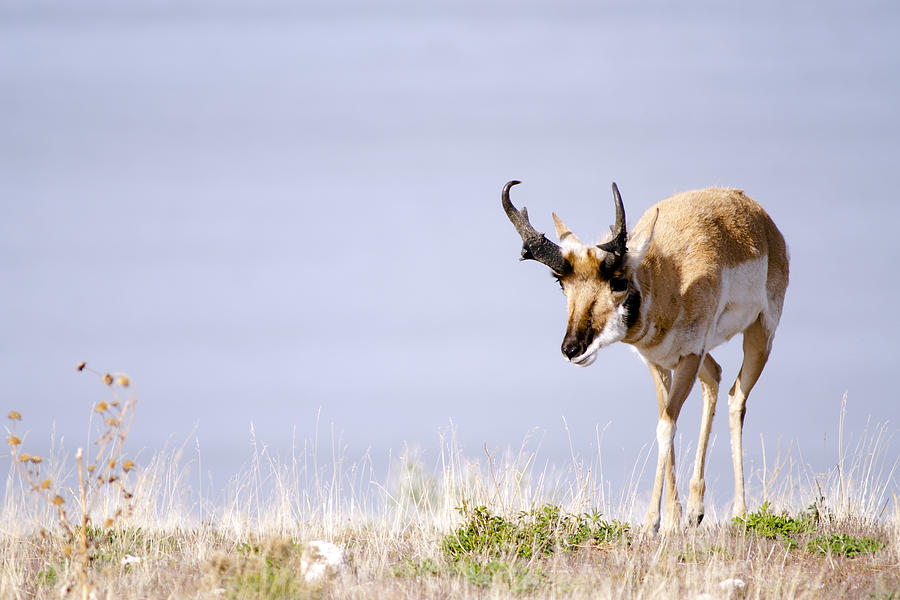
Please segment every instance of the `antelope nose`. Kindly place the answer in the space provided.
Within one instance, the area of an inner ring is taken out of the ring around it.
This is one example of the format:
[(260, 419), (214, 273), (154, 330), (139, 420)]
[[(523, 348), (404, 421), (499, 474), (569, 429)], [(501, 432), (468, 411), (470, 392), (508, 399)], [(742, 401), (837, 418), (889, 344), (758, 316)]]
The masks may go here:
[(585, 346), (574, 338), (571, 339), (567, 337), (563, 342), (561, 349), (563, 354), (570, 360), (584, 353), (585, 349)]

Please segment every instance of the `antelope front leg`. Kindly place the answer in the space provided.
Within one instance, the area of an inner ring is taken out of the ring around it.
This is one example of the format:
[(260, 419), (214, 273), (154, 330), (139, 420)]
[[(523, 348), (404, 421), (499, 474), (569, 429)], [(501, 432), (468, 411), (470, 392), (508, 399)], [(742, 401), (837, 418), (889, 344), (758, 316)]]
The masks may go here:
[[(676, 490), (673, 443), (677, 419), (682, 406), (690, 391), (697, 376), (701, 362), (701, 355), (691, 354), (681, 358), (674, 371), (665, 402), (660, 401), (660, 412), (657, 428), (658, 460), (649, 509), (644, 524), (644, 529), (651, 532), (658, 531), (660, 520), (660, 508), (663, 483), (667, 470), (670, 482), (670, 492), (668, 496), (667, 515), (667, 529), (674, 529), (679, 525), (681, 512)], [(665, 382), (668, 372), (657, 365), (651, 365), (651, 371), (655, 381)], [(659, 399), (660, 384), (656, 385)]]
[(693, 475), (690, 484), (690, 494), (688, 504), (688, 522), (692, 525), (699, 525), (705, 515), (703, 499), (705, 491), (705, 479), (704, 475), (706, 455), (711, 426), (717, 400), (718, 388), (721, 377), (721, 367), (708, 353), (702, 363), (699, 373), (703, 397), (703, 410), (700, 431), (696, 453)]

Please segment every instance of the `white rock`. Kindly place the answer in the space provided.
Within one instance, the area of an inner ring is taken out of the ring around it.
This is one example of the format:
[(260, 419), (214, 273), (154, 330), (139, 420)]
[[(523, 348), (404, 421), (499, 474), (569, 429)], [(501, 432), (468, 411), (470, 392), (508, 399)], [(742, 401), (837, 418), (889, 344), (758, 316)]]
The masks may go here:
[(349, 562), (343, 550), (335, 544), (325, 541), (317, 540), (307, 542), (301, 555), (301, 574), (307, 582), (314, 582), (319, 581), (326, 577), (331, 577), (349, 569)]
[(137, 556), (129, 555), (131, 554), (126, 554), (122, 560), (122, 565), (140, 564), (142, 562), (142, 558)]
[(723, 580), (719, 583), (719, 587), (724, 591), (731, 592), (742, 589), (746, 586), (746, 583), (742, 580), (738, 578), (731, 578)]

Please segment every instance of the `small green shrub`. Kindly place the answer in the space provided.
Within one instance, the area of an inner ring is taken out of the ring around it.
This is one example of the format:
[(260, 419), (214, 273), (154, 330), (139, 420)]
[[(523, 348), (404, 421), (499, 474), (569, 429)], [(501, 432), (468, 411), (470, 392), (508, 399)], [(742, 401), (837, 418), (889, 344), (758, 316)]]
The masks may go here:
[(572, 552), (587, 546), (612, 543), (628, 539), (628, 525), (617, 521), (605, 521), (598, 512), (577, 515), (563, 512), (558, 506), (546, 505), (534, 510), (521, 512), (511, 518), (495, 515), (485, 506), (469, 507), (465, 504), (457, 510), (465, 517), (462, 525), (441, 540), (441, 548), (449, 571), (464, 577), (474, 585), (485, 587), (497, 584), (506, 587), (515, 593), (530, 593), (542, 586), (548, 577), (534, 560), (544, 558), (556, 552)]
[(475, 555), (502, 556), (515, 556), (526, 559), (548, 555), (559, 550), (570, 551), (589, 544), (601, 544), (626, 539), (629, 525), (620, 522), (603, 520), (599, 513), (577, 515), (563, 512), (557, 506), (547, 505), (535, 510), (520, 513), (511, 519), (492, 514), (485, 506), (478, 506), (471, 509), (464, 505), (458, 509), (465, 516), (465, 522), (453, 532), (444, 538), (441, 545), (443, 552), (450, 560), (458, 560), (463, 557)]
[(733, 523), (747, 532), (769, 539), (783, 539), (792, 547), (796, 547), (795, 536), (812, 533), (816, 530), (820, 517), (820, 512), (811, 508), (797, 516), (791, 516), (787, 513), (773, 514), (770, 510), (770, 505), (768, 501), (763, 503), (757, 511), (733, 519)]
[(312, 597), (316, 590), (304, 581), (300, 568), (300, 558), (303, 548), (289, 539), (271, 539), (261, 543), (246, 543), (241, 545), (233, 556), (221, 556), (214, 559), (211, 569), (219, 572), (223, 576), (226, 599), (243, 599), (266, 600)]
[[(101, 528), (89, 524), (86, 528), (85, 535), (88, 546), (94, 550), (90, 561), (95, 564), (118, 564), (126, 554), (143, 555), (149, 545), (142, 528)], [(81, 530), (77, 530), (74, 538), (69, 538), (67, 543), (74, 544)]]
[[(744, 530), (769, 539), (782, 539), (791, 550), (800, 547), (795, 537), (817, 533), (818, 528), (822, 520), (831, 518), (829, 512), (823, 508), (822, 499), (819, 499), (798, 516), (791, 516), (786, 513), (775, 515), (770, 512), (769, 503), (765, 502), (757, 512), (734, 518), (733, 522)], [(851, 557), (866, 553), (873, 553), (885, 547), (884, 543), (873, 538), (851, 536), (845, 533), (835, 533), (828, 535), (820, 535), (808, 541), (805, 546), (807, 551), (822, 554), (830, 554)]]
[(39, 587), (54, 587), (58, 581), (58, 574), (55, 568), (51, 565), (47, 565), (45, 568), (37, 572), (35, 576), (35, 584)]
[(885, 547), (884, 543), (873, 538), (863, 537), (858, 538), (841, 533), (817, 537), (809, 541), (807, 545), (807, 551), (823, 554), (831, 554), (849, 557), (853, 557), (860, 554), (873, 553)]

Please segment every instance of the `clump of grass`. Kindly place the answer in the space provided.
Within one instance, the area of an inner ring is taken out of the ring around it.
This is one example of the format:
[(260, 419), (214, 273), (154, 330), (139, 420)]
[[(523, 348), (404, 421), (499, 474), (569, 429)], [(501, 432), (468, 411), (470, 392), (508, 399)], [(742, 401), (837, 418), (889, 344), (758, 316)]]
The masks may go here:
[(848, 557), (854, 557), (860, 554), (873, 553), (885, 548), (885, 543), (870, 537), (856, 537), (843, 533), (826, 535), (819, 536), (809, 541), (807, 545), (808, 551), (826, 555), (830, 554)]
[(207, 586), (218, 590), (224, 598), (233, 599), (263, 600), (281, 598), (308, 598), (315, 597), (318, 587), (307, 583), (302, 577), (301, 564), (302, 546), (287, 538), (275, 537), (260, 542), (252, 541), (240, 545), (235, 553), (217, 553), (206, 565)]
[(419, 561), (406, 557), (399, 563), (390, 567), (389, 572), (393, 577), (415, 577), (440, 575), (442, 572), (442, 567), (439, 562), (431, 558), (427, 558)]
[(676, 561), (683, 563), (702, 563), (707, 561), (713, 557), (717, 557), (723, 560), (730, 560), (734, 558), (734, 554), (725, 547), (721, 545), (713, 544), (708, 546), (700, 544), (689, 544), (681, 551), (676, 556)]
[(539, 566), (531, 565), (513, 560), (492, 559), (487, 561), (471, 560), (463, 560), (452, 564), (451, 570), (467, 579), (472, 584), (479, 587), (488, 587), (496, 585), (508, 589), (515, 594), (526, 594), (535, 592), (547, 582), (548, 576), (544, 569)]
[(444, 553), (449, 559), (454, 560), (475, 555), (500, 556), (516, 556), (527, 559), (548, 555), (557, 551), (572, 551), (590, 544), (605, 544), (626, 539), (629, 529), (628, 524), (603, 520), (598, 512), (578, 515), (564, 512), (557, 506), (548, 504), (534, 510), (519, 512), (512, 520), (493, 514), (484, 506), (477, 506), (469, 509), (465, 504), (457, 509), (465, 518), (464, 523), (442, 540), (441, 546)]
[(817, 505), (813, 504), (805, 511), (796, 516), (792, 516), (787, 513), (775, 514), (771, 512), (770, 503), (766, 500), (757, 511), (733, 519), (733, 523), (746, 532), (769, 539), (781, 539), (791, 548), (797, 547), (795, 537), (809, 534), (815, 531), (820, 519), (820, 515)]
[(58, 574), (53, 565), (48, 565), (37, 572), (34, 578), (34, 582), (37, 587), (51, 587), (55, 586), (58, 580)]
[(510, 519), (494, 514), (484, 505), (470, 508), (464, 503), (458, 510), (464, 516), (464, 522), (441, 540), (441, 551), (450, 571), (462, 576), (475, 586), (488, 586), (498, 582), (516, 593), (531, 592), (539, 587), (548, 578), (539, 561), (557, 552), (574, 552), (581, 548), (619, 542), (627, 539), (629, 528), (627, 524), (602, 519), (600, 513), (574, 514), (565, 512), (557, 506), (548, 504), (536, 509), (520, 512)]
[[(771, 512), (769, 503), (765, 502), (756, 512), (734, 518), (733, 522), (745, 531), (769, 539), (782, 539), (790, 549), (800, 548), (799, 538), (821, 532), (821, 522), (831, 520), (829, 511), (824, 508), (824, 499), (820, 498), (796, 517), (785, 513), (775, 515)], [(820, 535), (808, 541), (805, 546), (807, 551), (822, 554), (852, 557), (862, 554), (875, 552), (885, 547), (884, 543), (872, 537), (857, 537), (844, 533), (834, 533), (826, 535)]]
[[(129, 376), (122, 374), (101, 373), (89, 368), (82, 362), (76, 367), (79, 372), (85, 371), (97, 375), (112, 394), (111, 400), (95, 403), (93, 411), (99, 415), (93, 460), (85, 456), (84, 448), (78, 448), (76, 453), (78, 490), (72, 490), (47, 475), (44, 458), (21, 451), (22, 439), (15, 433), (22, 416), (18, 410), (8, 412), (9, 421), (7, 442), (13, 463), (26, 488), (40, 501), (44, 501), (55, 508), (59, 524), (67, 541), (62, 554), (72, 557), (81, 588), (82, 598), (87, 599), (92, 587), (90, 580), (90, 565), (96, 557), (103, 535), (98, 535), (99, 530), (110, 530), (119, 519), (130, 513), (132, 494), (125, 485), (128, 473), (135, 469), (135, 461), (121, 458), (123, 445), (133, 423), (136, 400)], [(121, 501), (113, 512), (104, 516), (94, 525), (94, 514), (103, 495), (110, 490), (121, 497)], [(51, 567), (40, 578), (42, 583), (56, 583), (57, 572)]]
[(441, 538), (439, 545), (441, 557), (416, 560), (407, 558), (390, 570), (394, 577), (415, 578), (425, 576), (460, 577), (477, 587), (501, 586), (516, 594), (533, 592), (543, 586), (549, 580), (546, 559), (557, 553), (574, 553), (583, 548), (595, 547), (628, 541), (628, 524), (615, 521), (606, 521), (598, 512), (575, 514), (566, 512), (558, 506), (549, 504), (527, 511), (521, 511), (509, 518), (494, 513), (484, 505), (471, 507), (465, 502), (457, 510), (463, 517), (463, 523)]

